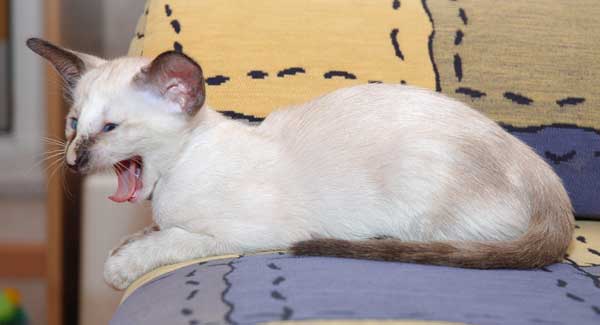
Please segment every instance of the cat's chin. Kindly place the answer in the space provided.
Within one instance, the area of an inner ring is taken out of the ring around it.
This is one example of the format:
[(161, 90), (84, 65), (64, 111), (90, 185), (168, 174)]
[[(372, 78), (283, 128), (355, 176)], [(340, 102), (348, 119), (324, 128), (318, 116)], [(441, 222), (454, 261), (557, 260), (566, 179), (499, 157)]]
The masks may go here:
[(143, 189), (142, 175), (143, 171), (143, 162), (141, 156), (135, 156), (131, 158), (117, 162), (113, 167), (114, 170), (117, 176), (118, 182), (117, 188), (114, 194), (108, 197), (111, 200), (118, 203), (129, 202), (134, 203), (144, 198), (139, 196)]

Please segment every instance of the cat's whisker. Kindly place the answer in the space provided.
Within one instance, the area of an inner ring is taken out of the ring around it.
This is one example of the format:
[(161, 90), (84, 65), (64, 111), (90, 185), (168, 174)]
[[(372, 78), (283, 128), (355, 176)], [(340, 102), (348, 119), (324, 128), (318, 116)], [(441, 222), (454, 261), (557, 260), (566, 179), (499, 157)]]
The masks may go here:
[(73, 195), (69, 188), (66, 175), (65, 176), (65, 171), (64, 164), (62, 164), (61, 167), (60, 175), (62, 180), (62, 187), (64, 192), (69, 200), (73, 199)]
[(46, 151), (46, 152), (49, 151), (62, 150), (63, 152), (66, 148), (63, 146), (56, 145), (56, 146), (51, 147), (47, 150)]
[(43, 153), (42, 156), (46, 156), (58, 153), (60, 154), (64, 154), (65, 152), (65, 150), (63, 149), (55, 149), (53, 150), (49, 150)]
[(50, 159), (50, 161), (47, 161), (44, 168), (44, 172), (48, 172), (55, 166), (61, 162), (62, 162), (62, 159), (52, 158), (54, 159)]
[(47, 151), (42, 154), (41, 157), (47, 157), (57, 155), (64, 155), (64, 150), (50, 150), (52, 151)]
[(31, 173), (33, 169), (38, 168), (43, 164), (46, 163), (51, 163), (53, 159), (61, 160), (64, 159), (64, 150), (57, 150), (56, 152), (52, 151), (43, 153), (41, 157), (34, 163), (32, 165), (27, 171), (27, 173)]
[(56, 174), (57, 171), (60, 170), (63, 165), (62, 164), (63, 161), (62, 160), (59, 160), (55, 161), (51, 168), (52, 168), (52, 170), (49, 175), (48, 178), (48, 180), (52, 179)]
[[(119, 169), (126, 169), (126, 167), (122, 162), (118, 162), (114, 165)], [(112, 170), (118, 177), (118, 173), (116, 169), (114, 168), (112, 168)]]
[(66, 142), (66, 141), (59, 138), (56, 138), (43, 136), (42, 139), (45, 142), (54, 143), (65, 144)]
[(50, 140), (42, 140), (44, 141), (46, 146), (52, 147), (59, 146), (65, 146), (65, 143), (49, 141)]
[(60, 166), (60, 164), (54, 164), (50, 169), (49, 167), (45, 174), (47, 175), (46, 178), (47, 185), (48, 187), (51, 181), (52, 181), (56, 171)]
[(42, 153), (42, 157), (46, 157), (51, 156), (58, 154), (61, 155), (65, 155), (66, 153), (67, 152), (63, 149), (56, 149), (52, 150), (49, 150)]
[(36, 168), (41, 166), (43, 163), (47, 163), (54, 160), (54, 159), (61, 160), (62, 160), (62, 154), (58, 153), (42, 158), (32, 166), (32, 168)]

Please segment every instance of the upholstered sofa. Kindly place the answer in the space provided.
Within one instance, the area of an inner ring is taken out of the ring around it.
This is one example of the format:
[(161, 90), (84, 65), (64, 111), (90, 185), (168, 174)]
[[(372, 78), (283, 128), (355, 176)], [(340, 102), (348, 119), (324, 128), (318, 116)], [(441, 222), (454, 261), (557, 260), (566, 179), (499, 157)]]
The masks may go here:
[(354, 1), (339, 0), (317, 1), (218, 1), (148, 0), (131, 45), (130, 54), (152, 57), (166, 50), (182, 51), (200, 61), (206, 76), (208, 103), (229, 117), (257, 123), (278, 107), (299, 103), (337, 88), (364, 83), (401, 83), (429, 88), (464, 101), (489, 116), (533, 148), (555, 169), (566, 185), (578, 218), (574, 239), (564, 262), (536, 270), (477, 270), (410, 264), (315, 257), (294, 257), (280, 251), (244, 256), (222, 256), (205, 258), (159, 268), (140, 279), (127, 290), (111, 324), (322, 324), (367, 324), (385, 322), (389, 324), (600, 324), (600, 90), (597, 85), (600, 78), (600, 3), (594, 1), (560, 2), (549, 0), (513, 1), (422, 0)]

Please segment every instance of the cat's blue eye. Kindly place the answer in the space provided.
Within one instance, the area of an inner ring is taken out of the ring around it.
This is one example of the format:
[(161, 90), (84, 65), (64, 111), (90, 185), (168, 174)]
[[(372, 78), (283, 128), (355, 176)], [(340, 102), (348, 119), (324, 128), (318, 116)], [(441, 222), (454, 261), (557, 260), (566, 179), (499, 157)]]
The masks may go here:
[(103, 132), (109, 132), (115, 129), (118, 125), (114, 123), (106, 123), (103, 128), (102, 131)]
[(77, 128), (78, 120), (75, 118), (71, 118), (70, 121), (70, 127), (74, 130), (78, 129)]

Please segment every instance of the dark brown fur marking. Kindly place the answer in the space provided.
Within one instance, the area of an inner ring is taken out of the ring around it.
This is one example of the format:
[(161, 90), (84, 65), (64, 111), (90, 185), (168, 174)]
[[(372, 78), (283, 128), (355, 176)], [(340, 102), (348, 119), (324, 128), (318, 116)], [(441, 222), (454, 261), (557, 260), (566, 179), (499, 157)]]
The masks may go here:
[(44, 40), (36, 38), (32, 38), (27, 40), (26, 44), (31, 50), (50, 61), (65, 81), (70, 89), (74, 88), (76, 83), (79, 79), (85, 70), (85, 64), (78, 56), (71, 52), (67, 51)]
[(160, 226), (157, 225), (157, 224), (153, 224), (136, 233), (132, 235), (125, 238), (116, 248), (111, 251), (110, 256), (114, 256), (115, 255), (125, 246), (137, 240), (142, 238), (148, 234), (153, 232), (160, 231)]

